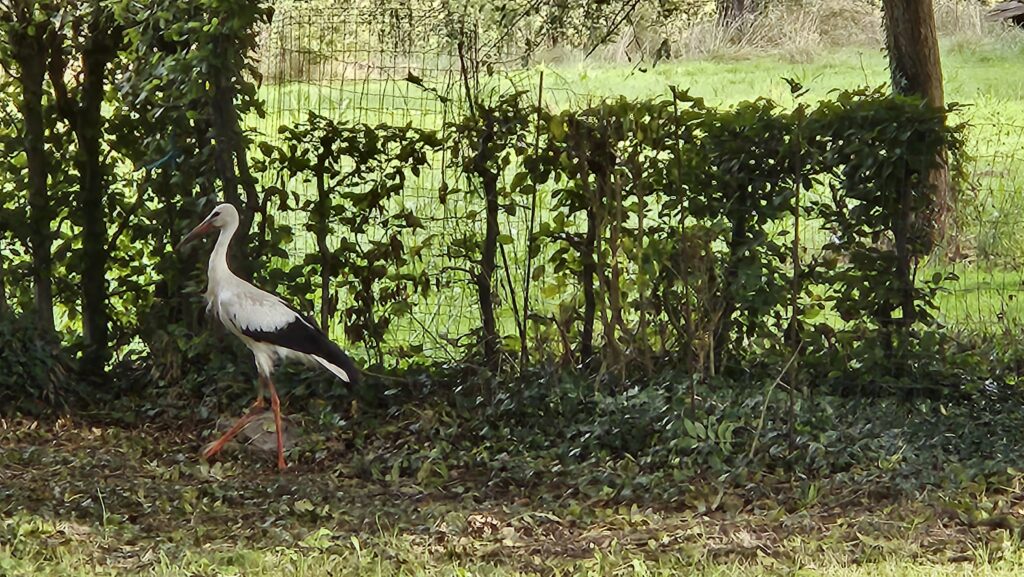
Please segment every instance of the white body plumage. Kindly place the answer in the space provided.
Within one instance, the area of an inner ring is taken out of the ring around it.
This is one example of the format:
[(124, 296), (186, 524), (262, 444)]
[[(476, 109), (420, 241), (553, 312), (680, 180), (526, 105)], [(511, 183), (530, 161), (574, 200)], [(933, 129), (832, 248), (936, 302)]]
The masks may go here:
[(208, 270), (207, 309), (231, 332), (240, 338), (252, 352), (260, 375), (266, 377), (271, 375), (277, 362), (291, 358), (321, 365), (346, 383), (358, 380), (358, 373), (351, 361), (310, 319), (300, 314), (280, 298), (245, 281), (234, 274), (227, 265), (228, 247), (238, 226), (238, 213), (231, 204), (220, 204), (210, 215), (183, 243), (214, 228), (219, 230), (219, 236), (210, 257)]
[(307, 331), (319, 331), (278, 297), (232, 276), (215, 285), (212, 281), (206, 296), (208, 304), (207, 311), (219, 320), (227, 329), (238, 337), (253, 353), (260, 375), (269, 376), (278, 362), (290, 359), (298, 360), (310, 365), (320, 364), (345, 382), (353, 380), (346, 370), (315, 354), (307, 353), (268, 342), (257, 340), (250, 336), (253, 332), (266, 333), (278, 333), (295, 323), (302, 324)]

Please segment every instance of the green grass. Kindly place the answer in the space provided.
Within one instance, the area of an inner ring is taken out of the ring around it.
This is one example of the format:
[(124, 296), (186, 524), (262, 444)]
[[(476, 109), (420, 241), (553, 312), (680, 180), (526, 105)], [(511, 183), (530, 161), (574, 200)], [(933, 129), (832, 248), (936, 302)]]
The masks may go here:
[[(774, 577), (780, 575), (836, 577), (1010, 577), (1019, 575), (1020, 564), (1013, 562), (937, 564), (895, 558), (866, 564), (845, 564), (808, 558), (795, 560), (791, 563), (733, 562), (720, 564), (694, 562), (686, 557), (668, 556), (655, 560), (623, 553), (598, 554), (591, 558), (561, 562), (539, 562), (520, 565), (498, 561), (454, 560), (432, 557), (421, 550), (393, 542), (367, 549), (355, 542), (342, 545), (280, 547), (270, 551), (242, 548), (218, 553), (197, 547), (173, 559), (160, 555), (151, 563), (128, 570), (117, 567), (117, 563), (97, 562), (88, 551), (58, 549), (48, 553), (53, 563), (22, 562), (0, 551), (0, 569), (12, 577), (94, 577), (120, 575), (165, 577), (198, 576), (290, 577), (437, 576), (468, 577), (476, 575), (502, 577), (537, 575), (635, 576), (644, 577), (687, 575), (695, 577)], [(120, 564), (131, 565), (131, 561), (121, 557)]]
[[(831, 50), (810, 62), (789, 62), (776, 56), (736, 60), (710, 61), (672, 61), (644, 67), (596, 62), (539, 65), (494, 82), (498, 91), (512, 85), (536, 95), (540, 73), (544, 72), (545, 104), (558, 107), (584, 103), (590, 99), (622, 96), (637, 99), (667, 95), (672, 84), (713, 105), (726, 106), (766, 96), (785, 106), (795, 103), (784, 77), (798, 80), (810, 91), (801, 100), (813, 102), (838, 89), (889, 84), (887, 61), (881, 50), (852, 48)], [(941, 46), (946, 101), (971, 105), (965, 116), (977, 122), (1024, 123), (1024, 82), (1016, 73), (1018, 60), (1024, 53), (1024, 38), (970, 44), (947, 41)], [(442, 107), (431, 95), (399, 78), (388, 80), (377, 79), (332, 81), (330, 88), (314, 82), (264, 86), (262, 93), (272, 116), (306, 109), (334, 114), (343, 109), (353, 118), (371, 123), (409, 119), (420, 126), (434, 126)], [(276, 126), (276, 118), (267, 119), (265, 126)], [(428, 87), (434, 87), (429, 78), (424, 78)], [(296, 116), (282, 116), (294, 120)]]

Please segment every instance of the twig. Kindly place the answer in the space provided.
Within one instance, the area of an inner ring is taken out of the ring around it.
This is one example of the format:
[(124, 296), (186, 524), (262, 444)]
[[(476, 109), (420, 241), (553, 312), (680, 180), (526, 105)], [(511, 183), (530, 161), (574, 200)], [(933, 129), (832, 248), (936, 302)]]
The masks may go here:
[[(415, 315), (410, 315), (410, 317), (414, 323), (418, 324), (425, 334), (431, 338), (438, 344), (442, 346), (442, 350), (447, 354), (450, 360), (456, 361), (457, 359), (447, 347), (453, 344), (442, 339), (425, 326), (425, 324)], [(457, 342), (454, 345), (459, 346)]]
[(802, 342), (797, 348), (778, 376), (769, 388), (767, 392), (764, 404), (761, 413), (758, 425), (753, 438), (749, 456), (752, 459), (757, 446), (758, 439), (763, 429), (767, 407), (775, 387), (779, 384), (791, 365), (796, 359), (802, 344)]
[(641, 0), (634, 0), (631, 4), (623, 7), (618, 18), (606, 31), (599, 41), (595, 43), (585, 56), (584, 60), (588, 59), (596, 50), (611, 38), (622, 24), (633, 12), (639, 4)]
[(465, 42), (463, 38), (460, 38), (457, 44), (458, 55), (460, 63), (460, 75), (462, 79), (466, 95), (467, 103), (471, 117), (475, 115), (474, 101), (472, 96), (474, 93), (470, 87), (467, 66), (465, 51)]
[[(538, 192), (536, 186), (534, 186), (531, 199), (529, 225), (527, 241), (527, 258), (525, 287), (523, 299), (523, 326), (525, 331), (530, 308), (530, 293), (533, 270), (533, 251)], [(541, 70), (539, 79), (537, 111), (536, 119), (537, 125), (535, 130), (534, 149), (535, 155), (539, 147), (541, 113), (543, 105), (544, 71)], [(525, 336), (520, 346), (521, 364), (525, 366), (528, 354)]]
[(379, 373), (377, 373), (363, 369), (360, 372), (365, 375), (370, 375), (384, 380), (388, 380), (396, 382), (408, 382), (408, 379), (396, 377)]
[(516, 18), (506, 26), (505, 32), (487, 47), (484, 54), (497, 47), (510, 35), (518, 24), (527, 17), (534, 14), (545, 0), (535, 0), (530, 5), (526, 6)]
[(109, 292), (107, 296), (109, 298), (118, 297), (127, 294), (139, 291), (140, 289), (154, 287), (161, 281), (151, 281), (153, 282), (146, 283), (136, 286), (126, 286), (118, 290)]
[(140, 190), (135, 201), (129, 209), (125, 213), (119, 225), (107, 244), (106, 252), (113, 255), (117, 242), (120, 238), (127, 228), (130, 222), (145, 203), (145, 194)]

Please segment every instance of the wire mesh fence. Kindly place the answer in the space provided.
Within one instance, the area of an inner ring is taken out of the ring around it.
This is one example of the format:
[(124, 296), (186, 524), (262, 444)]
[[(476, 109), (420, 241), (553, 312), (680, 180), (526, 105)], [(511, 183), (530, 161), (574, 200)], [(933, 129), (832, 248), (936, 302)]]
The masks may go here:
[(963, 190), (958, 191), (957, 222), (947, 254), (937, 255), (924, 268), (955, 274), (957, 278), (947, 283), (949, 289), (941, 296), (939, 318), (949, 325), (985, 331), (998, 330), (1019, 326), (1024, 319), (1020, 301), (1024, 287), (1024, 222), (1024, 165), (1018, 155), (1024, 143), (1024, 126), (1010, 124), (972, 123), (969, 129), (967, 169), (969, 180)]
[[(534, 93), (541, 103), (560, 107), (586, 98), (575, 93), (565, 80), (551, 76), (545, 84), (538, 73), (517, 67), (515, 35), (483, 41), (465, 19), (455, 24), (446, 22), (433, 11), (398, 5), (332, 7), (292, 5), (277, 12), (272, 26), (264, 33), (259, 57), (267, 115), (251, 120), (250, 127), (261, 133), (261, 140), (279, 143), (278, 127), (303, 122), (312, 113), (353, 124), (407, 126), (438, 131), (443, 139), (453, 120), (465, 114), (472, 97), (493, 96), (518, 90)], [(470, 332), (479, 322), (479, 314), (470, 285), (456, 282), (444, 299), (410, 303), (416, 312), (390, 327), (394, 341), (424, 344), (429, 357), (443, 358), (453, 340)], [(465, 234), (477, 204), (462, 196), (438, 203), (439, 189), (464, 178), (443, 150), (433, 156), (429, 169), (405, 182), (401, 202), (423, 220), (431, 221), (451, 235)], [(278, 221), (291, 226), (296, 233), (288, 251), (294, 263), (316, 249), (302, 213), (291, 211), (278, 215)], [(516, 237), (516, 254), (524, 254), (526, 221), (506, 222), (502, 225)], [(505, 301), (516, 298), (511, 272), (495, 284)], [(509, 256), (503, 247), (504, 264), (515, 270), (515, 279), (525, 278), (524, 259)], [(309, 184), (293, 180), (284, 183), (285, 190), (298, 195), (310, 195)], [(445, 268), (444, 255), (427, 251), (425, 257), (437, 271)], [(339, 326), (328, 326), (335, 333)]]
[[(302, 123), (311, 112), (344, 122), (416, 127), (446, 132), (452, 121), (465, 114), (472, 99), (521, 90), (546, 108), (580, 105), (608, 95), (578, 94), (566, 79), (522, 65), (524, 53), (514, 44), (515, 34), (484, 41), (466, 20), (454, 22), (431, 10), (384, 3), (376, 6), (329, 6), (294, 4), (280, 9), (263, 37), (260, 59), (267, 115), (249, 124), (266, 140), (279, 142), (278, 126)], [(949, 326), (980, 331), (1000, 330), (1024, 321), (1019, 299), (1024, 288), (1024, 199), (1019, 192), (1024, 169), (1015, 154), (1024, 143), (1024, 126), (985, 124), (970, 127), (969, 187), (959, 192), (954, 240), (949, 249), (921, 264), (918, 275), (955, 274), (939, 297), (938, 319)], [(412, 311), (389, 329), (401, 342), (422, 344), (428, 357), (443, 359), (453, 341), (480, 324), (480, 315), (469, 279), (461, 279), (441, 298), (413, 297)], [(464, 176), (442, 149), (431, 160), (430, 167), (405, 183), (400, 202), (445, 234), (458, 235), (477, 225), (474, 216), (480, 206), (466, 196), (439, 203), (439, 189), (464, 181)], [(513, 238), (506, 248), (503, 244), (495, 291), (501, 301), (514, 304), (519, 299), (546, 299), (542, 294), (523, 294), (530, 227), (525, 211), (513, 217), (503, 213), (502, 229)], [(279, 216), (297, 232), (288, 250), (293, 262), (316, 250), (303, 213), (293, 211)], [(828, 236), (810, 229), (803, 232), (808, 252), (820, 251)], [(281, 184), (294, 195), (310, 195), (309, 184), (294, 180)], [(444, 269), (446, 254), (428, 250), (425, 258), (438, 270)], [(515, 332), (514, 319), (504, 318), (502, 330), (506, 335)]]

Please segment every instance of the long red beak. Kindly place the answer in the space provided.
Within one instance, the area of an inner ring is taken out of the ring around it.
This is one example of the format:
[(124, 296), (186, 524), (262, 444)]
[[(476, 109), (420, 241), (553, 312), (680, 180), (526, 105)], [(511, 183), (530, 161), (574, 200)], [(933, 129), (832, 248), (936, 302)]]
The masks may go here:
[(175, 248), (176, 251), (211, 231), (214, 227), (212, 223), (208, 221), (204, 221), (187, 234), (179, 244)]

